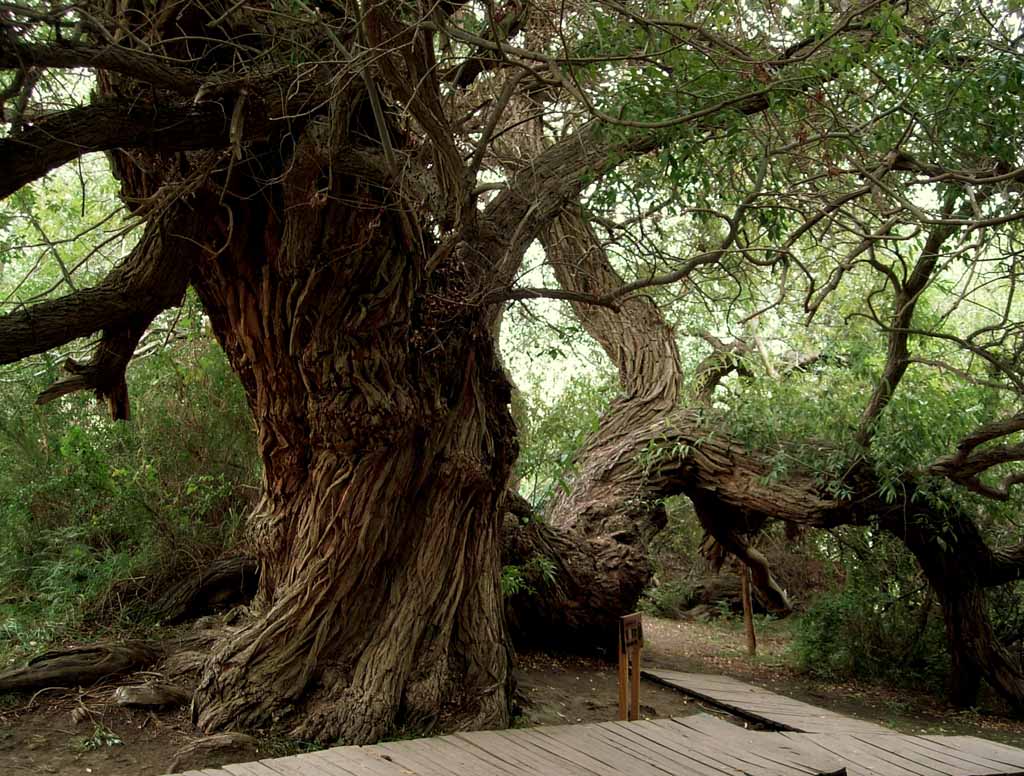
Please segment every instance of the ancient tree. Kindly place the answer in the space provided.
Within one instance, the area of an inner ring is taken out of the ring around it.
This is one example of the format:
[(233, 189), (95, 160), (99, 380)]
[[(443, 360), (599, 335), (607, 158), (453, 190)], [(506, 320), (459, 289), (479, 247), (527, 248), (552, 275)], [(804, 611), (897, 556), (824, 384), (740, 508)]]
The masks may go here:
[[(340, 2), (86, 2), (67, 5), (9, 4), (0, 8), (3, 121), (0, 196), (6, 197), (87, 153), (106, 152), (140, 238), (103, 281), (84, 289), (68, 282), (46, 299), (0, 317), (0, 362), (7, 363), (97, 335), (89, 361), (67, 360), (66, 375), (38, 398), (46, 402), (72, 391), (93, 390), (119, 419), (129, 417), (128, 365), (147, 327), (192, 288), (248, 397), (264, 466), (263, 496), (248, 525), (262, 575), (251, 615), (215, 645), (194, 700), (195, 720), (206, 730), (284, 723), (303, 736), (361, 742), (378, 739), (398, 723), (498, 726), (509, 722), (511, 656), (499, 584), (502, 532), (517, 438), (496, 339), (504, 306), (542, 296), (569, 300), (621, 370), (623, 393), (590, 446), (578, 488), (550, 508), (552, 526), (526, 539), (563, 562), (563, 606), (532, 613), (521, 622), (584, 633), (632, 605), (646, 580), (639, 538), (658, 522), (647, 494), (677, 490), (691, 496), (712, 535), (759, 567), (736, 526), (772, 517), (823, 526), (904, 512), (879, 497), (868, 470), (856, 469), (853, 497), (824, 491), (810, 476), (766, 486), (763, 461), (722, 436), (708, 440), (695, 413), (678, 407), (694, 383), (681, 373), (672, 331), (641, 292), (687, 282), (697, 269), (743, 260), (837, 285), (864, 252), (838, 251), (852, 233), (871, 246), (905, 239), (904, 227), (930, 231), (913, 273), (889, 278), (896, 299), (889, 360), (858, 437), (863, 448), (906, 367), (914, 300), (933, 275), (942, 247), (981, 226), (1014, 223), (985, 202), (1015, 197), (1019, 162), (991, 155), (968, 162), (938, 154), (939, 141), (904, 154), (901, 120), (922, 122), (888, 79), (897, 63), (919, 73), (961, 66), (954, 45), (931, 49), (920, 36), (957, 22), (940, 8), (872, 1), (832, 10), (813, 4), (789, 14), (687, 3), (651, 13), (646, 2), (486, 3), (349, 0)], [(740, 188), (723, 232), (666, 270), (625, 277), (610, 264), (580, 202), (590, 192), (621, 193), (629, 165), (701, 167), (704, 148), (743, 159), (740, 149), (763, 150), (751, 171), (721, 185), (725, 201)], [(986, 463), (1017, 460), (1012, 446), (983, 447), (1000, 434), (982, 431), (932, 470), (979, 488)], [(994, 578), (979, 574), (948, 585), (951, 629), (977, 636), (963, 658), (977, 668), (992, 642), (960, 606)], [(516, 284), (526, 249), (540, 240), (562, 288), (526, 288)], [(946, 183), (949, 207), (915, 203), (905, 186), (928, 180)], [(997, 660), (988, 680), (1021, 698), (1019, 669)], [(707, 398), (730, 367), (721, 357), (702, 368), (698, 395)], [(670, 439), (683, 443), (644, 467), (634, 467), (635, 452)], [(935, 553), (925, 534), (905, 537), (942, 574), (950, 554)], [(844, 236), (811, 262), (802, 253), (835, 226)], [(1006, 551), (994, 576), (1016, 576), (1021, 553)], [(95, 80), (71, 89), (59, 76), (85, 72)], [(874, 137), (858, 156), (849, 138)], [(760, 587), (771, 591), (769, 572), (761, 564)]]
[[(629, 188), (653, 178), (643, 163), (616, 169), (614, 205), (601, 190), (568, 207), (540, 233), (548, 262), (576, 317), (618, 370), (621, 394), (606, 410), (599, 428), (577, 454), (573, 484), (546, 507), (552, 524), (627, 545), (615, 575), (641, 586), (649, 574), (642, 541), (663, 525), (662, 499), (683, 493), (691, 500), (714, 560), (729, 552), (751, 567), (760, 599), (770, 610), (787, 611), (790, 602), (750, 539), (771, 520), (826, 529), (844, 525), (877, 526), (897, 537), (916, 558), (942, 607), (952, 662), (950, 696), (957, 705), (973, 705), (982, 679), (1015, 706), (1024, 705), (1024, 667), (998, 643), (989, 619), (985, 590), (1022, 579), (1020, 531), (995, 530), (995, 549), (981, 524), (993, 525), (984, 501), (1021, 503), (1012, 489), (1024, 479), (1014, 465), (1024, 453), (1014, 436), (1022, 430), (1018, 277), (1021, 159), (1009, 140), (1015, 130), (999, 77), (1014, 59), (1007, 27), (1000, 43), (988, 40), (974, 66), (987, 71), (981, 95), (964, 92), (982, 84), (956, 81), (959, 107), (944, 118), (944, 128), (901, 103), (914, 90), (883, 70), (860, 93), (861, 103), (837, 102), (834, 80), (812, 90), (807, 111), (748, 125), (747, 148), (729, 147), (725, 157), (708, 142), (699, 154), (717, 184), (710, 194), (692, 189), (696, 152), (684, 174), (662, 174), (648, 195), (628, 208)], [(849, 371), (842, 336), (820, 336), (821, 349), (800, 353), (801, 336), (788, 336), (786, 319), (808, 328), (826, 316), (870, 329), (874, 351), (849, 403), (858, 410), (846, 427), (822, 423), (832, 437), (780, 438), (760, 447), (733, 432), (726, 404), (715, 405), (716, 388), (727, 378), (760, 376), (778, 384), (834, 363)], [(921, 433), (904, 406), (889, 410), (912, 366), (920, 380), (939, 380), (949, 393), (971, 389), (991, 403), (984, 423), (951, 426), (929, 458), (923, 439), (917, 461), (892, 462), (894, 439), (875, 443), (879, 427), (892, 435)], [(687, 339), (705, 343), (712, 351), (685, 373), (678, 346)], [(716, 311), (719, 334), (686, 323), (686, 312), (703, 305)], [(934, 51), (932, 63), (965, 63), (963, 43), (980, 40), (967, 32), (950, 50)], [(975, 111), (991, 116), (993, 133), (982, 138), (957, 122)], [(686, 330), (672, 331), (664, 311), (681, 309)], [(683, 241), (658, 226), (666, 220), (689, 230)], [(801, 462), (779, 477), (773, 466), (785, 457)], [(777, 348), (771, 353), (757, 332), (763, 320)], [(807, 164), (809, 144), (824, 153), (824, 165)], [(888, 48), (893, 64), (908, 65), (905, 49)]]

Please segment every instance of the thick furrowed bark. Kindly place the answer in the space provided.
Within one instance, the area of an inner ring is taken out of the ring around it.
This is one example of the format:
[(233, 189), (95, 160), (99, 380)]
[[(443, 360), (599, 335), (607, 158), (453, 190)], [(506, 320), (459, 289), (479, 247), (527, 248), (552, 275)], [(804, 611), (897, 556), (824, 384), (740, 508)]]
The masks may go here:
[[(400, 715), (418, 721), (429, 720), (460, 684), (463, 694), (479, 694), (467, 716), (492, 726), (507, 723), (509, 655), (506, 651), (498, 596), (482, 580), (497, 577), (497, 511), (493, 491), (476, 471), (462, 471), (439, 455), (424, 455), (423, 447), (410, 437), (402, 448), (385, 450), (348, 470), (315, 465), (318, 476), (292, 519), (303, 527), (285, 562), (266, 610), (220, 647), (207, 668), (199, 694), (199, 724), (205, 729), (264, 725), (310, 692), (298, 735), (358, 742), (377, 740), (391, 730)], [(473, 667), (463, 683), (462, 667)]]
[[(619, 542), (632, 543), (659, 530), (664, 524), (664, 512), (657, 506), (658, 492), (651, 491), (653, 498), (647, 498), (646, 475), (640, 459), (651, 439), (642, 432), (674, 409), (680, 392), (681, 374), (675, 336), (655, 305), (645, 297), (634, 297), (623, 302), (619, 311), (591, 305), (574, 304), (574, 311), (588, 333), (598, 342), (619, 371), (621, 394), (603, 415), (600, 426), (577, 456), (578, 471), (568, 492), (560, 492), (547, 511), (552, 525), (592, 536), (615, 534)], [(578, 209), (564, 210), (541, 235), (549, 261), (563, 290), (601, 296), (623, 285), (587, 220)]]
[[(234, 218), (232, 248), (202, 267), (195, 283), (224, 347), (247, 389), (265, 465), (265, 495), (250, 523), (262, 578), (250, 620), (218, 645), (207, 666), (195, 699), (196, 721), (205, 730), (285, 724), (302, 737), (360, 743), (378, 740), (399, 724), (432, 725), (444, 709), (446, 727), (504, 725), (510, 717), (510, 656), (499, 596), (501, 503), (516, 450), (509, 408), (510, 393), (483, 314), (476, 319), (418, 305), (431, 296), (418, 254), (410, 251), (403, 224), (379, 220), (380, 208), (315, 208), (299, 195), (300, 162), (285, 181), (286, 224), (252, 213)], [(262, 261), (256, 249), (269, 244), (281, 247)], [(450, 299), (457, 289), (438, 288), (436, 298)], [(309, 233), (322, 236), (310, 246)]]
[(530, 589), (509, 597), (505, 603), (508, 623), (517, 643), (524, 646), (561, 649), (576, 652), (604, 651), (606, 655), (614, 653), (618, 617), (632, 610), (650, 580), (650, 567), (645, 546), (625, 544), (606, 536), (586, 537), (577, 532), (557, 528), (535, 520), (524, 522), (511, 516), (507, 519), (504, 544), (505, 562), (529, 569), (536, 568), (537, 558), (546, 560), (553, 573), (548, 577), (539, 573), (529, 573), (528, 578)]

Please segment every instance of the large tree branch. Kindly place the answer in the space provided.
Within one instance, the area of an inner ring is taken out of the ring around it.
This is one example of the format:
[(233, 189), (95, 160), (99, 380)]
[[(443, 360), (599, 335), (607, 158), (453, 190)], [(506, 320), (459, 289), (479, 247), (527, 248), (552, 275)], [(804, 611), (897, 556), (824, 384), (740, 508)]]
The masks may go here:
[[(862, 413), (856, 437), (858, 444), (865, 447), (869, 446), (874, 434), (877, 420), (892, 398), (910, 363), (909, 330), (919, 298), (929, 284), (938, 263), (942, 246), (957, 231), (956, 227), (941, 224), (930, 231), (917, 261), (910, 275), (902, 281), (890, 274), (890, 282), (894, 283), (894, 309), (888, 340), (886, 361), (881, 375), (869, 400)], [(947, 215), (953, 211), (950, 203), (944, 210)]]
[[(441, 80), (451, 83), (462, 90), (470, 87), (483, 72), (503, 66), (507, 61), (501, 51), (501, 46), (521, 31), (527, 19), (530, 4), (521, 0), (509, 0), (500, 11), (495, 9), (493, 3), (488, 4), (488, 25), (486, 38), (489, 42), (498, 44), (495, 49), (479, 48), (465, 60), (445, 71), (441, 76)], [(447, 33), (448, 28), (446, 24), (443, 28)]]
[(1024, 472), (1013, 472), (1004, 476), (998, 483), (990, 484), (979, 479), (982, 474), (995, 466), (1024, 461), (1024, 444), (1002, 444), (978, 449), (984, 444), (1020, 431), (1024, 430), (1024, 413), (1019, 413), (1009, 418), (984, 425), (966, 437), (958, 444), (956, 453), (938, 459), (926, 467), (926, 472), (944, 476), (976, 493), (998, 500), (1005, 501), (1009, 499), (1010, 490), (1013, 486), (1024, 483)]
[[(619, 371), (621, 387), (625, 396), (645, 399), (666, 409), (672, 407), (678, 399), (681, 377), (679, 357), (674, 334), (653, 302), (646, 297), (635, 296), (627, 299), (614, 309), (577, 302), (573, 303), (574, 312), (587, 332), (596, 340)], [(612, 265), (603, 246), (578, 205), (563, 210), (541, 233), (541, 242), (560, 286), (566, 292), (600, 297), (608, 295), (625, 284)]]
[(70, 392), (88, 389), (109, 400), (114, 419), (126, 419), (128, 415), (127, 392), (124, 380), (125, 369), (146, 327), (162, 311), (180, 303), (188, 283), (190, 273), (202, 248), (201, 240), (206, 221), (183, 202), (178, 201), (148, 223), (140, 241), (124, 261), (96, 286), (10, 313), (0, 319), (0, 363), (10, 363), (103, 330), (103, 336), (91, 360), (83, 365), (69, 358), (65, 366), (70, 376), (56, 382), (39, 396), (37, 403), (45, 403)]
[(119, 73), (190, 97), (196, 94), (203, 82), (197, 75), (152, 55), (114, 45), (96, 45), (74, 41), (63, 41), (56, 43), (33, 45), (21, 42), (11, 36), (0, 35), (0, 69), (19, 69), (29, 67), (75, 68), (96, 68)]
[[(728, 114), (756, 115), (768, 109), (774, 94), (804, 93), (833, 79), (836, 73), (827, 72), (794, 80), (786, 75), (787, 65), (804, 61), (804, 55), (793, 51), (791, 61), (785, 57), (779, 60), (767, 80), (741, 94), (713, 100), (684, 114), (657, 122), (629, 122), (590, 110), (591, 115), (599, 116), (548, 148), (514, 176), (506, 188), (484, 210), (484, 233), (489, 241), (494, 241), (500, 250), (495, 267), (488, 274), (493, 287), (510, 287), (525, 250), (568, 203), (576, 201), (584, 186), (629, 160), (670, 145), (684, 128), (711, 128), (720, 116)], [(876, 9), (881, 0), (871, 0), (839, 18), (836, 28), (822, 37), (829, 41), (841, 31), (848, 31), (850, 19)], [(601, 129), (605, 123), (629, 128), (625, 138), (603, 139)], [(574, 95), (586, 104), (586, 97), (559, 72), (553, 72)], [(513, 47), (497, 47), (502, 50), (529, 59), (529, 54)], [(717, 259), (720, 254), (715, 252), (699, 259)], [(650, 281), (638, 281), (638, 287), (650, 285)], [(485, 46), (487, 40), (475, 39), (476, 44)], [(654, 282), (675, 282), (673, 278)], [(625, 288), (619, 293), (627, 293), (633, 288)], [(551, 58), (541, 60), (550, 65)]]
[[(118, 149), (145, 148), (168, 152), (224, 147), (230, 144), (231, 111), (219, 103), (149, 104), (143, 102), (113, 99), (49, 115), (38, 119), (22, 131), (0, 140), (0, 196), (1, 200), (54, 169), (87, 153)], [(259, 110), (249, 108), (247, 104), (246, 140), (256, 138), (267, 119)]]
[(1014, 546), (991, 550), (991, 562), (979, 565), (981, 577), (986, 586), (998, 586), (1014, 581), (1024, 579), (1024, 542)]

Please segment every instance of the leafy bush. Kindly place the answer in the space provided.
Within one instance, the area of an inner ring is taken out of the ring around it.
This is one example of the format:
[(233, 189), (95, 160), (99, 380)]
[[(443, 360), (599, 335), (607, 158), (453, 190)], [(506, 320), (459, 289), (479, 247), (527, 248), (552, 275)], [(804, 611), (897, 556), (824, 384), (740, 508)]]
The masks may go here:
[(678, 618), (685, 609), (687, 603), (693, 594), (693, 587), (685, 580), (673, 580), (649, 588), (645, 591), (640, 603), (641, 611), (654, 616), (670, 618)]
[(520, 491), (533, 505), (539, 507), (547, 503), (557, 490), (569, 488), (574, 466), (574, 458), (589, 436), (597, 430), (600, 415), (618, 389), (609, 375), (601, 378), (574, 377), (568, 381), (557, 398), (549, 402), (537, 391), (531, 394), (520, 394), (514, 407), (520, 429), (521, 450), (516, 466), (516, 477), (521, 482)]
[(891, 538), (868, 531), (847, 531), (842, 538), (858, 550), (845, 559), (848, 575), (844, 586), (839, 590), (822, 593), (796, 623), (793, 649), (798, 666), (813, 675), (829, 679), (868, 678), (882, 679), (896, 683), (926, 685), (940, 690), (948, 675), (948, 660), (941, 612), (908, 553)]
[(132, 617), (141, 614), (137, 602), (158, 591), (167, 578), (216, 554), (235, 540), (241, 520), (255, 491), (258, 463), (244, 395), (219, 349), (206, 336), (199, 336), (135, 363), (129, 373), (133, 417), (129, 423), (113, 423), (89, 396), (73, 395), (42, 408), (32, 408), (30, 399), (56, 375), (51, 364), (37, 362), (4, 371), (0, 385), (0, 458), (7, 463), (0, 472), (0, 651), (43, 643), (102, 608), (111, 620), (131, 610)]

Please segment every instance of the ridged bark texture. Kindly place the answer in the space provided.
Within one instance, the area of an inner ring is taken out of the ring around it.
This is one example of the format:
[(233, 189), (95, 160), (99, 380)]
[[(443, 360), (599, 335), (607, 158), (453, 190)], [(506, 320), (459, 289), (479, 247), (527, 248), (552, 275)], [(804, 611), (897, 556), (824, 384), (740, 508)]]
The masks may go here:
[(427, 728), (442, 714), (448, 727), (504, 726), (509, 721), (510, 660), (499, 585), (500, 504), (516, 450), (508, 384), (495, 352), (488, 321), (475, 307), (458, 304), (463, 278), (456, 272), (426, 272), (424, 253), (409, 241), (409, 227), (379, 194), (337, 176), (329, 201), (313, 196), (322, 176), (316, 156), (300, 148), (284, 180), (281, 206), (266, 206), (267, 197), (236, 206), (229, 222), (218, 220), (227, 248), (199, 266), (194, 281), (215, 331), (247, 391), (265, 467), (264, 495), (249, 525), (262, 579), (250, 619), (215, 647), (196, 695), (193, 714), (203, 730), (264, 727), (281, 721), (302, 737), (360, 743), (378, 740), (402, 723)]

